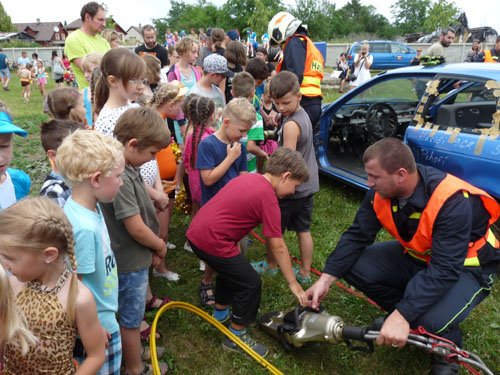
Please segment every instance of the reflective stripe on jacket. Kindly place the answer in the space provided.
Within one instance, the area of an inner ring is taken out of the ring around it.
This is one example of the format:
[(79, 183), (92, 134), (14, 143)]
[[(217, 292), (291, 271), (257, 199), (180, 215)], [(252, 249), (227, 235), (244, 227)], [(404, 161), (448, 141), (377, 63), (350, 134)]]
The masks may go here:
[(407, 242), (402, 239), (395, 224), (392, 213), (391, 199), (384, 199), (376, 192), (373, 203), (374, 210), (378, 219), (387, 231), (397, 239), (410, 255), (429, 264), (431, 259), (432, 237), (432, 232), (435, 220), (440, 210), (449, 197), (461, 190), (467, 199), (469, 194), (476, 195), (480, 197), (485, 208), (490, 215), (485, 235), (474, 242), (469, 243), (468, 253), (464, 263), (465, 266), (480, 266), (477, 253), (487, 242), (495, 248), (499, 248), (499, 242), (489, 227), (497, 221), (500, 215), (500, 207), (496, 200), (484, 191), (475, 187), (460, 179), (454, 176), (447, 174), (447, 176), (441, 181), (432, 194), (422, 214), (416, 213), (412, 214), (420, 217), (417, 230), (410, 241)]
[[(300, 34), (295, 34), (288, 38), (283, 48), (284, 51), (289, 40), (294, 37), (298, 37), (307, 42), (306, 54), (306, 59), (302, 82), (300, 87), (300, 91), (304, 96), (313, 97), (322, 96), (320, 85), (324, 75), (324, 60), (321, 53), (314, 44), (307, 36)], [(283, 60), (283, 57), (276, 68), (277, 72), (280, 72)]]
[(498, 58), (497, 56), (492, 56), (492, 51), (490, 50), (485, 50), (484, 53), (484, 62), (487, 63), (499, 63)]

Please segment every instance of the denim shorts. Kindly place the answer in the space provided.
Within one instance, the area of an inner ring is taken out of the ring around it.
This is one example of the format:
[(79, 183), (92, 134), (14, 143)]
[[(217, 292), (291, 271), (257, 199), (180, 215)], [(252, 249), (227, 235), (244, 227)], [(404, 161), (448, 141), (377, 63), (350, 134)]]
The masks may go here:
[(0, 69), (0, 78), (2, 79), (6, 78), (5, 79), (11, 78), (10, 70), (7, 68), (3, 69)]
[(132, 273), (122, 274), (118, 274), (119, 282), (119, 294), (118, 299), (119, 305), (118, 309), (120, 326), (129, 329), (139, 328), (144, 316), (148, 281), (149, 268)]

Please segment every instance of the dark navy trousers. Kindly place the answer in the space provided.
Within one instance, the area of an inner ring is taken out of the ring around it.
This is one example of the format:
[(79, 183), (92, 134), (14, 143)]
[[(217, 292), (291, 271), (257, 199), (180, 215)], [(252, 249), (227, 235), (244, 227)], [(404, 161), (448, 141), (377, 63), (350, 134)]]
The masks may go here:
[[(343, 278), (371, 298), (385, 310), (390, 313), (396, 308), (396, 304), (405, 297), (406, 286), (413, 276), (426, 268), (426, 264), (404, 253), (403, 248), (397, 241), (391, 241), (372, 244), (365, 249), (354, 266)], [(470, 313), (489, 293), (493, 280), (493, 275), (482, 273), (480, 267), (465, 267), (454, 286), (437, 301), (428, 311), (423, 313), (414, 321), (409, 323), (412, 329), (422, 326), (429, 332), (448, 339), (461, 347), (462, 341), (462, 335), (459, 325)]]

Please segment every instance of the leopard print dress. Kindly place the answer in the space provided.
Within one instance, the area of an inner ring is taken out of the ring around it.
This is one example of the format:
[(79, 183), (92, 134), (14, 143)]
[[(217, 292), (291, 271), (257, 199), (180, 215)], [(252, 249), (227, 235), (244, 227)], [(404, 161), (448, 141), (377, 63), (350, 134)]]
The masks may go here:
[(76, 327), (68, 322), (66, 311), (61, 304), (57, 296), (58, 293), (71, 276), (71, 272), (66, 265), (64, 271), (59, 278), (54, 288), (50, 289), (38, 282), (34, 281), (28, 283), (26, 288), (16, 296), (16, 303), (25, 314), (29, 327), (38, 340), (37, 346), (32, 346), (26, 355), (22, 356), (19, 346), (14, 343), (6, 343), (4, 353), (4, 375), (11, 375), (69, 375), (74, 374), (75, 368), (72, 359), (72, 354), (76, 336)]

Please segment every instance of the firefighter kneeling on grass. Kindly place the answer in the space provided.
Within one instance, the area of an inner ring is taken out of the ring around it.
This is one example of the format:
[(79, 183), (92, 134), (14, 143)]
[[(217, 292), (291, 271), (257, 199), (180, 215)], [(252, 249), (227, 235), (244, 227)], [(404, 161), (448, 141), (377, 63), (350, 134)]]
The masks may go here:
[[(402, 347), (406, 344), (410, 330), (422, 326), (428, 332), (449, 339), (461, 347), (462, 335), (459, 325), (489, 293), (500, 259), (499, 242), (491, 228), (500, 215), (500, 206), (490, 195), (460, 179), (431, 167), (416, 164), (412, 153), (408, 146), (396, 138), (386, 138), (370, 146), (363, 155), (369, 190), (351, 226), (342, 236), (334, 251), (330, 254), (321, 278), (306, 293), (313, 308), (317, 308), (328, 292), (330, 285), (341, 277), (363, 292), (389, 313), (377, 339), (377, 344)], [(433, 355), (430, 375), (458, 374), (459, 364), (448, 362), (444, 357)], [(374, 243), (377, 233), (384, 227), (397, 241)]]

